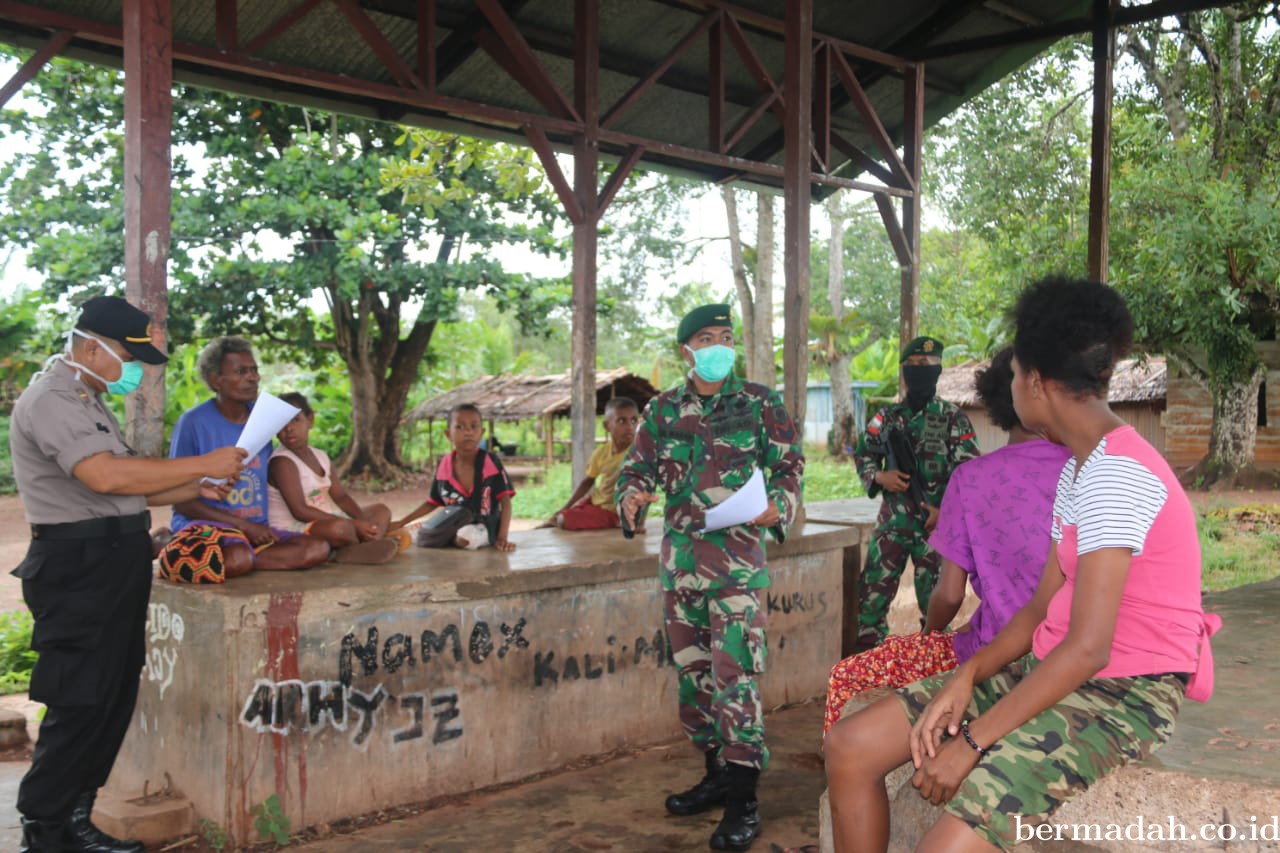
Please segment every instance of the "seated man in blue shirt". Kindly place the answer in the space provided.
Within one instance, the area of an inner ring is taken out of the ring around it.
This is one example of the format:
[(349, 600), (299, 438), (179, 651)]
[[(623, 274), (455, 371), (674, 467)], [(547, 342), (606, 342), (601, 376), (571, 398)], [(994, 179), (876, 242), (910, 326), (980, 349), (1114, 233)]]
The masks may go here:
[[(272, 447), (269, 442), (256, 456), (246, 459), (244, 470), (223, 501), (212, 502), (201, 498), (174, 504), (172, 528), (176, 541), (183, 529), (195, 524), (209, 525), (231, 533), (221, 538), (225, 574), (229, 578), (254, 570), (286, 570), (310, 568), (329, 559), (331, 547), (324, 539), (269, 526), (267, 506), (267, 476)], [(201, 353), (197, 367), (216, 396), (182, 413), (171, 437), (170, 458), (198, 455), (236, 443), (259, 392), (259, 371), (250, 343), (242, 337), (230, 336), (213, 339)]]

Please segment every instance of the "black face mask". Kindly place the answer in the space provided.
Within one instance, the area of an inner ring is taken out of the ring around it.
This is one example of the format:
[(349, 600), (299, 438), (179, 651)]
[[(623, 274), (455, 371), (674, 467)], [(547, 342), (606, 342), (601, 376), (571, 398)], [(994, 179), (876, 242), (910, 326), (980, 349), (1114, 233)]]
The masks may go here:
[(902, 371), (907, 390), (906, 402), (913, 411), (920, 411), (935, 395), (937, 382), (942, 369), (940, 365), (903, 365)]

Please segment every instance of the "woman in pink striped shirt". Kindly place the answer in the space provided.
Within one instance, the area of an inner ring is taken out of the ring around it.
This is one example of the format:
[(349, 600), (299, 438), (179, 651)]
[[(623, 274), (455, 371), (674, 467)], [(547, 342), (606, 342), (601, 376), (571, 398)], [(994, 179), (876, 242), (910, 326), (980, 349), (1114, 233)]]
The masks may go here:
[(1056, 488), (1049, 555), (1035, 596), (988, 645), (949, 675), (924, 679), (836, 725), (826, 737), (827, 770), (838, 852), (887, 849), (889, 805), (882, 777), (909, 757), (917, 770), (912, 780), (923, 796), (946, 807), (921, 844), (920, 850), (988, 850), (1013, 846), (1068, 799), (1123, 763), (1144, 758), (1169, 739), (1182, 697), (1206, 701), (1213, 687), (1208, 637), (1221, 623), (1200, 607), (1200, 555), (1192, 507), (1165, 460), (1107, 405), (1107, 389), (1114, 366), (1132, 344), (1133, 321), (1119, 294), (1098, 282), (1052, 278), (1030, 285), (1015, 306), (1013, 402), (1022, 423), (1072, 451)]

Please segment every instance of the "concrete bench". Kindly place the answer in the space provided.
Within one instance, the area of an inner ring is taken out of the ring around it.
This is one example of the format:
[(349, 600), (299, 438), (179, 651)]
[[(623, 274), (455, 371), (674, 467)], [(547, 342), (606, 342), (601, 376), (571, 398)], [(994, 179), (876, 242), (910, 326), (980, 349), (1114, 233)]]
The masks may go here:
[[(1228, 850), (1237, 851), (1280, 850), (1275, 821), (1280, 814), (1280, 636), (1280, 579), (1205, 596), (1205, 608), (1223, 616), (1225, 626), (1213, 640), (1217, 676), (1214, 698), (1207, 704), (1184, 701), (1173, 738), (1149, 760), (1123, 768), (1064, 805), (1050, 820), (1063, 828), (1063, 840), (1030, 841), (1018, 848), (1033, 851), (1096, 850), (1150, 853), (1154, 851)], [(910, 783), (910, 763), (893, 772), (887, 781), (891, 802), (892, 824), (891, 851), (911, 851), (942, 811), (921, 798)], [(821, 851), (834, 853), (828, 798), (824, 792), (820, 802)], [(1146, 834), (1159, 824), (1166, 840), (1106, 837), (1111, 826), (1134, 835), (1140, 817)], [(1230, 824), (1238, 830), (1237, 838), (1225, 843), (1216, 836), (1220, 824)], [(889, 692), (869, 691), (849, 714)], [(1170, 819), (1187, 830), (1185, 841), (1171, 835)], [(1195, 838), (1206, 825), (1214, 825), (1211, 839)], [(1268, 838), (1261, 838), (1263, 825), (1269, 825)]]
[[(518, 780), (582, 759), (679, 737), (675, 684), (663, 635), (657, 565), (661, 524), (651, 523), (648, 536), (626, 541), (618, 531), (575, 533), (541, 529), (514, 534), (517, 552), (411, 549), (384, 566), (323, 566), (306, 572), (256, 573), (217, 587), (186, 587), (157, 582), (151, 598), (147, 659), (137, 711), (108, 788), (117, 803), (167, 784), (193, 804), (196, 816), (220, 824), (236, 844), (255, 839), (252, 810), (274, 794), (295, 829)], [(763, 593), (769, 612), (769, 671), (761, 683), (766, 708), (821, 696), (832, 661), (838, 658), (845, 551), (860, 539), (857, 528), (808, 522), (769, 552), (773, 586)]]

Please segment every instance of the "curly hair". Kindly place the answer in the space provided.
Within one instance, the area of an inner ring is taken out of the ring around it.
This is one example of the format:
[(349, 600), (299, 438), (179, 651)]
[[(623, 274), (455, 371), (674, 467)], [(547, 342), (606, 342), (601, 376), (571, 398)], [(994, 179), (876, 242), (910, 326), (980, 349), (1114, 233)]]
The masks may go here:
[(985, 408), (992, 423), (1000, 429), (1007, 432), (1021, 423), (1014, 408), (1011, 388), (1013, 377), (1012, 365), (1013, 351), (1012, 347), (1006, 347), (998, 352), (992, 359), (988, 367), (977, 372), (975, 379), (975, 388), (980, 401)]
[(1125, 302), (1115, 290), (1099, 282), (1051, 275), (1029, 285), (1020, 296), (1012, 312), (1015, 327), (1014, 354), (1023, 368), (1036, 370), (1043, 378), (1055, 380), (1068, 390), (1083, 396), (1105, 396), (1115, 365), (1128, 351), (1133, 341), (1134, 323)]
[(201, 376), (208, 382), (211, 377), (220, 373), (224, 362), (227, 356), (234, 353), (244, 353), (253, 354), (252, 344), (245, 338), (233, 335), (215, 338), (206, 345), (198, 357), (197, 367)]

